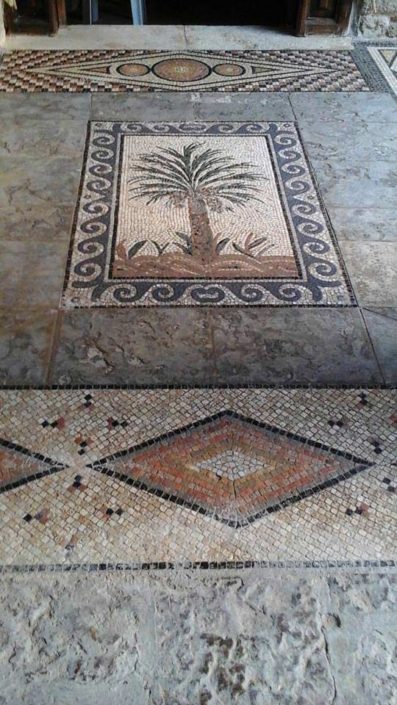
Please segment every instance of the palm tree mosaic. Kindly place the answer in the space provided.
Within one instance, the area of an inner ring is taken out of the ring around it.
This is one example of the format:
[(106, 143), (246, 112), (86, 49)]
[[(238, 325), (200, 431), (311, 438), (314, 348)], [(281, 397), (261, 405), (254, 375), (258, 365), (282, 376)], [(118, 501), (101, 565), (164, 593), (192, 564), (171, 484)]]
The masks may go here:
[(197, 142), (193, 142), (178, 149), (166, 147), (142, 154), (130, 162), (130, 175), (128, 182), (130, 201), (140, 199), (147, 206), (160, 203), (162, 207), (174, 209), (187, 209), (189, 232), (176, 230), (160, 241), (153, 239), (138, 239), (131, 245), (123, 241), (117, 244), (113, 272), (117, 276), (206, 276), (221, 277), (271, 274), (285, 264), (285, 258), (274, 256), (269, 259), (269, 253), (274, 246), (267, 236), (248, 232), (242, 241), (225, 232), (215, 232), (211, 223), (211, 213), (233, 213), (263, 199), (263, 183), (265, 179), (249, 162), (238, 162), (222, 150)]

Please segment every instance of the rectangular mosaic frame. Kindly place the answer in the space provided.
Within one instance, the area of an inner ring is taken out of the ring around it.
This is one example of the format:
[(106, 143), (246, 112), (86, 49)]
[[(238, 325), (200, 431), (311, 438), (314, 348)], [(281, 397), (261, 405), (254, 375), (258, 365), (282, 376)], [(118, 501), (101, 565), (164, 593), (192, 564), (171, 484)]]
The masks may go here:
[[(306, 157), (296, 124), (292, 122), (192, 122), (153, 123), (102, 121), (92, 121), (89, 126), (82, 177), (64, 288), (62, 307), (157, 306), (295, 306), (356, 306), (354, 297), (333, 232)], [(116, 210), (119, 199), (121, 147), (122, 141), (129, 134), (138, 135), (215, 136), (265, 136), (272, 156), (274, 176), (301, 274), (299, 279), (210, 279), (198, 284), (197, 279), (141, 279), (133, 281), (112, 279), (109, 275), (114, 234), (117, 227)]]
[[(188, 568), (209, 570), (254, 568), (279, 569), (391, 569), (396, 566), (395, 551), (397, 529), (395, 460), (397, 448), (397, 391), (391, 388), (219, 387), (197, 388), (175, 387), (106, 388), (88, 388), (0, 389), (0, 452), (15, 453), (25, 462), (43, 463), (45, 471), (1, 487), (0, 498), (3, 543), (0, 553), (0, 571), (126, 571)], [(185, 442), (185, 435), (177, 430), (183, 421), (190, 420), (200, 427), (208, 413), (227, 408), (236, 413), (246, 413), (258, 422), (259, 430), (264, 424), (291, 443), (308, 443), (307, 449), (330, 450), (350, 462), (360, 453), (362, 466), (297, 497), (244, 526), (224, 526), (216, 518), (183, 500), (137, 486), (111, 465), (128, 456), (131, 439), (144, 441), (144, 447), (152, 448), (152, 435), (163, 429)], [(141, 422), (147, 413), (149, 426)]]

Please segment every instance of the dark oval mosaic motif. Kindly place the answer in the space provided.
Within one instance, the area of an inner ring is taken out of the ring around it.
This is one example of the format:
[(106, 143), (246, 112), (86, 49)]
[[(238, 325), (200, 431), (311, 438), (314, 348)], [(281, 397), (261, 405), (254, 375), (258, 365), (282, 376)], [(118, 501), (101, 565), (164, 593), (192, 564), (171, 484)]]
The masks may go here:
[(176, 82), (185, 82), (201, 80), (205, 78), (210, 74), (211, 70), (209, 66), (203, 62), (193, 59), (166, 59), (154, 65), (152, 69), (155, 75), (164, 80)]
[(240, 76), (244, 74), (245, 70), (243, 66), (236, 64), (222, 63), (217, 65), (213, 67), (213, 71), (217, 74), (221, 76), (229, 77)]
[(150, 68), (143, 64), (133, 63), (127, 63), (117, 66), (117, 72), (124, 76), (129, 77), (134, 77), (141, 76), (145, 75), (150, 72)]

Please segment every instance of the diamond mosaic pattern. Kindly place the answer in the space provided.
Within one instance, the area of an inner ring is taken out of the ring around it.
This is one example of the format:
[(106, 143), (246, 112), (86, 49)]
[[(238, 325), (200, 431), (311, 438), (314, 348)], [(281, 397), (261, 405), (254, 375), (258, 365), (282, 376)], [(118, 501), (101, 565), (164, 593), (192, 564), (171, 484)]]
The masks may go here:
[[(315, 443), (249, 419), (244, 419), (227, 410), (213, 419), (205, 419), (189, 428), (178, 429), (171, 434), (122, 453), (122, 459), (97, 462), (94, 467), (115, 471), (120, 478), (131, 478), (136, 485), (152, 492), (158, 491), (174, 501), (182, 501), (188, 506), (203, 513), (208, 512), (215, 518), (236, 526), (252, 521), (265, 511), (275, 511), (316, 491), (369, 467), (369, 463), (326, 447), (317, 447)], [(221, 466), (226, 460), (226, 467)]]
[(275, 562), (283, 564), (351, 564), (394, 560), (397, 535), (396, 496), (397, 419), (395, 390), (249, 389), (140, 389), (0, 390), (0, 428), (3, 481), (0, 496), (0, 561), (3, 569), (114, 565), (137, 567), (192, 563), (221, 565), (239, 562)]

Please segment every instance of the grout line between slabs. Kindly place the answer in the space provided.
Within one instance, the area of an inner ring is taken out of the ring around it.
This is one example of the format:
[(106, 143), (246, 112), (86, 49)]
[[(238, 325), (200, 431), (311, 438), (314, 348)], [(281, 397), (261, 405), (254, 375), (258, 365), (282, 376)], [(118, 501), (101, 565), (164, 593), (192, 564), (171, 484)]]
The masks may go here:
[(54, 365), (60, 339), (60, 334), (63, 322), (63, 309), (58, 309), (56, 316), (49, 348), (49, 354), (47, 358), (46, 372), (45, 377), (45, 385), (50, 385), (52, 381)]
[(377, 352), (371, 336), (361, 307), (359, 305), (358, 310), (370, 345), (370, 346), (379, 371), (380, 377), (382, 384), (387, 384), (386, 377), (383, 372), (383, 368), (378, 358)]
[[(397, 307), (393, 306), (387, 306), (381, 305), (379, 306), (375, 304), (372, 307), (368, 305), (364, 305), (361, 307), (363, 311), (366, 311), (373, 314), (389, 320), (396, 321), (397, 323), (397, 313), (393, 315), (383, 312), (388, 310), (392, 311), (396, 311)], [(377, 309), (383, 309), (381, 310), (375, 310)]]
[(295, 121), (299, 126), (299, 120), (295, 110), (294, 107), (292, 100), (292, 96), (291, 92), (288, 92), (287, 94), (288, 102), (292, 112), (293, 117), (293, 121)]

